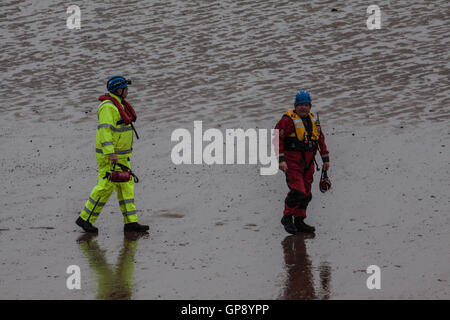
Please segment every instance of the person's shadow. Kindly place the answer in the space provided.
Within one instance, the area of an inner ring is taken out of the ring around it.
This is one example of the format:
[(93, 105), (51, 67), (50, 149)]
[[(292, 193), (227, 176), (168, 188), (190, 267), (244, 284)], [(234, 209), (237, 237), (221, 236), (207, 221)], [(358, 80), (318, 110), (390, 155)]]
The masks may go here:
[(131, 233), (124, 233), (124, 238), (123, 247), (119, 255), (118, 260), (114, 269), (107, 261), (105, 257), (105, 251), (100, 248), (95, 238), (98, 234), (86, 233), (77, 239), (81, 250), (87, 258), (90, 267), (94, 272), (98, 279), (98, 293), (96, 298), (100, 300), (127, 300), (131, 299), (133, 290), (134, 258), (137, 246), (137, 240), (143, 236), (147, 236), (149, 233)]
[(282, 242), (282, 245), (284, 253), (285, 267), (287, 272), (287, 276), (284, 290), (281, 299), (294, 300), (329, 299), (330, 293), (331, 267), (326, 263), (324, 263), (319, 266), (321, 287), (320, 294), (316, 294), (314, 283), (312, 264), (307, 253), (305, 242), (305, 239), (313, 239), (316, 234), (299, 234), (287, 236)]

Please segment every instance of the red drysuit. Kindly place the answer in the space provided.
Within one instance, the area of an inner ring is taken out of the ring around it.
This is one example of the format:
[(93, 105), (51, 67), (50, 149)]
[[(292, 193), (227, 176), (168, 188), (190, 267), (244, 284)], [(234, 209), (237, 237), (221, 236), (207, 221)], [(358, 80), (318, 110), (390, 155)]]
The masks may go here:
[[(284, 215), (292, 215), (295, 217), (306, 217), (306, 209), (312, 197), (311, 190), (311, 186), (313, 181), (314, 167), (314, 158), (317, 151), (290, 151), (286, 150), (285, 145), (286, 137), (295, 131), (293, 120), (287, 116), (283, 116), (274, 129), (279, 129), (279, 162), (286, 161), (288, 168), (285, 173), (288, 186), (290, 190), (285, 200), (285, 204)], [(318, 142), (319, 150), (323, 162), (328, 162), (329, 158), (328, 151), (325, 142), (325, 137), (321, 131)]]

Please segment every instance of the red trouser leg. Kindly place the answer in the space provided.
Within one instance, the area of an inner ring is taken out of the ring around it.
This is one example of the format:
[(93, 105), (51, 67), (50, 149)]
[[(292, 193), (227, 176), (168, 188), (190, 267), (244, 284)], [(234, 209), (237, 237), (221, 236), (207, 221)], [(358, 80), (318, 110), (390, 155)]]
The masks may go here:
[(306, 208), (312, 196), (311, 192), (311, 188), (313, 181), (314, 167), (315, 166), (311, 165), (307, 172), (302, 172), (304, 168), (292, 163), (287, 162), (288, 168), (286, 174), (286, 178), (288, 186), (290, 190), (285, 200), (285, 204), (284, 215), (292, 215), (296, 217), (306, 217)]
[(300, 209), (300, 216), (305, 217), (306, 217), (306, 208), (312, 197), (311, 188), (313, 182), (314, 168), (314, 164), (312, 164), (308, 171), (304, 173), (303, 174), (303, 180), (305, 188), (305, 192), (307, 199), (306, 207), (304, 209)]

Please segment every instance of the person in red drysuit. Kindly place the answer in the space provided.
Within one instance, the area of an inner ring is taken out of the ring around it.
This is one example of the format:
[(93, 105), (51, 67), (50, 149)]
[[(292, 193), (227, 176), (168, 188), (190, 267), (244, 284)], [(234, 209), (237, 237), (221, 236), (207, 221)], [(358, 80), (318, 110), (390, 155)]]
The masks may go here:
[(315, 228), (306, 224), (304, 221), (308, 204), (311, 200), (312, 196), (311, 191), (311, 186), (313, 182), (314, 166), (314, 158), (318, 150), (322, 159), (324, 172), (329, 169), (329, 154), (325, 141), (324, 135), (320, 128), (320, 123), (311, 112), (311, 99), (310, 94), (306, 91), (302, 90), (297, 93), (294, 105), (294, 109), (288, 110), (274, 128), (279, 130), (279, 169), (285, 172), (287, 184), (290, 190), (285, 200), (285, 206), (281, 222), (288, 233), (295, 234), (298, 232), (304, 232), (311, 233), (315, 232)]

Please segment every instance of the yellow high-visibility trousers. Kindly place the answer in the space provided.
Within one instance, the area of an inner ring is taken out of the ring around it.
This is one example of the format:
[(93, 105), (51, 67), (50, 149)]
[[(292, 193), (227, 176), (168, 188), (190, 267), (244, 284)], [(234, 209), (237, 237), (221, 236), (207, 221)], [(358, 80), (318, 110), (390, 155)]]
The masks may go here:
[[(137, 212), (134, 201), (134, 181), (132, 177), (128, 182), (112, 182), (105, 178), (106, 173), (112, 171), (113, 166), (107, 156), (96, 154), (97, 162), (99, 167), (98, 174), (98, 183), (92, 190), (83, 210), (81, 211), (80, 216), (83, 220), (93, 223), (97, 220), (103, 208), (114, 190), (115, 190), (121, 211), (123, 216), (123, 220), (125, 224), (133, 222), (138, 222)], [(129, 158), (118, 159), (119, 163), (124, 165), (131, 169)], [(121, 171), (120, 167), (116, 166), (115, 171)]]

